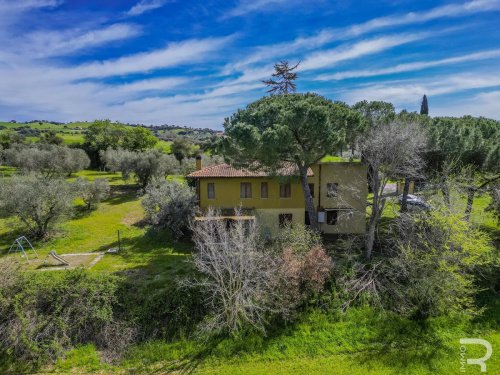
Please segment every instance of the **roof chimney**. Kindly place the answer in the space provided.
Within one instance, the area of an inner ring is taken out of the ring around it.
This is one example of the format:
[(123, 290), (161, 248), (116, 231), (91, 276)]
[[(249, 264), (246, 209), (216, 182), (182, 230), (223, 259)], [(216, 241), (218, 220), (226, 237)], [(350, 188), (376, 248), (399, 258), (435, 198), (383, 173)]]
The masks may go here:
[(196, 158), (196, 170), (201, 170), (202, 168), (202, 157), (201, 155), (197, 155)]

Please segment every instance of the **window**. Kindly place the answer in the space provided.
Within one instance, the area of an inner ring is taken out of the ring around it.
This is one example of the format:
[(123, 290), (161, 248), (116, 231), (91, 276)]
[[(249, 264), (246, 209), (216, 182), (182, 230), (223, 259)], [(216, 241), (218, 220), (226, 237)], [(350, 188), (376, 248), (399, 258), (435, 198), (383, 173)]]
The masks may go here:
[(338, 183), (327, 183), (327, 197), (329, 198), (333, 198), (338, 196)]
[(326, 213), (326, 220), (328, 225), (335, 225), (337, 224), (338, 216), (338, 210), (327, 210)]
[(268, 183), (266, 182), (262, 182), (261, 185), (261, 198), (268, 198)]
[(279, 214), (279, 224), (280, 228), (282, 228), (292, 223), (293, 215), (288, 213), (286, 214)]
[(208, 183), (207, 186), (208, 199), (215, 199), (215, 184), (213, 183)]
[(280, 198), (290, 198), (291, 196), (291, 187), (290, 183), (286, 183), (288, 184), (280, 184)]
[(240, 198), (251, 198), (252, 196), (252, 194), (251, 183), (241, 183), (240, 186)]
[(314, 198), (314, 184), (309, 184), (308, 183), (311, 194), (312, 198)]

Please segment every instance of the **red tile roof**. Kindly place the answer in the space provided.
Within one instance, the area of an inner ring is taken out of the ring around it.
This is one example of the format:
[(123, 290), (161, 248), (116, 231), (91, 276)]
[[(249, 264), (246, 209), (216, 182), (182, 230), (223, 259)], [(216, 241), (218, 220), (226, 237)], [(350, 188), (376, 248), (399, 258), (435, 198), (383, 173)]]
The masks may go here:
[[(226, 164), (219, 164), (205, 167), (190, 174), (186, 177), (197, 178), (220, 177), (232, 178), (239, 177), (267, 177), (273, 174), (265, 171), (253, 171), (245, 169), (238, 169)], [(296, 166), (292, 163), (286, 163), (274, 174), (281, 176), (291, 176), (298, 175)], [(310, 167), (307, 174), (309, 178), (314, 175)]]

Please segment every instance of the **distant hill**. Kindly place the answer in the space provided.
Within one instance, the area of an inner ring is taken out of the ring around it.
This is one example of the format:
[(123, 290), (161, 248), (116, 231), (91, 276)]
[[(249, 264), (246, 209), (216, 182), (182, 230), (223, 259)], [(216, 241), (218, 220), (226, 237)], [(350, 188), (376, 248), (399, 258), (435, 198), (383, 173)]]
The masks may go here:
[[(25, 137), (27, 141), (36, 141), (42, 133), (52, 130), (64, 139), (65, 144), (71, 145), (82, 144), (84, 140), (85, 129), (93, 122), (76, 122), (64, 123), (52, 121), (40, 120), (33, 120), (28, 122), (17, 122), (13, 121), (7, 122), (0, 122), (0, 131), (6, 129), (14, 130)], [(168, 148), (170, 142), (177, 138), (186, 138), (191, 142), (197, 144), (205, 143), (221, 132), (206, 128), (196, 128), (184, 127), (173, 125), (147, 126), (139, 124), (123, 124), (127, 126), (141, 126), (149, 129), (162, 141), (159, 146), (163, 146), (162, 148)]]

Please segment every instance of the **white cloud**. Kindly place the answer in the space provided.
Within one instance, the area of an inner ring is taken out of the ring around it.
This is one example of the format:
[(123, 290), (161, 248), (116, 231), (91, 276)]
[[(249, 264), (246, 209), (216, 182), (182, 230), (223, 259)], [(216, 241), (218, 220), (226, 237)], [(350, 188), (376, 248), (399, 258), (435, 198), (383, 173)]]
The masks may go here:
[[(140, 32), (140, 28), (132, 24), (113, 24), (113, 25), (91, 30), (82, 30), (74, 29), (59, 31), (44, 30), (29, 34), (20, 40), (13, 40), (17, 47), (21, 47), (19, 53), (24, 54), (28, 53), (32, 57), (39, 58), (53, 56), (68, 55), (77, 51), (106, 44), (115, 41), (126, 39), (137, 36)], [(25, 46), (30, 46), (29, 51), (25, 51)]]
[(129, 10), (126, 14), (130, 16), (136, 16), (155, 9), (163, 7), (167, 2), (167, 0), (141, 0)]
[(379, 69), (356, 70), (346, 71), (330, 74), (325, 74), (315, 77), (315, 80), (321, 81), (340, 80), (351, 78), (358, 78), (378, 76), (413, 71), (422, 70), (427, 68), (455, 64), (464, 62), (477, 61), (499, 57), (500, 57), (500, 49), (493, 49), (495, 50), (485, 51), (454, 57), (431, 61), (420, 61), (400, 64), (392, 67)]
[(0, 0), (0, 12), (16, 12), (39, 8), (51, 8), (56, 7), (62, 4), (64, 2), (61, 0), (14, 0), (16, 1), (8, 0)]
[(223, 18), (227, 18), (231, 17), (242, 16), (246, 14), (258, 11), (268, 10), (269, 8), (277, 5), (281, 5), (286, 4), (290, 5), (293, 1), (289, 0), (255, 0), (251, 1), (245, 0), (240, 0), (240, 2), (233, 8), (224, 14)]
[[(310, 36), (301, 36), (291, 41), (278, 43), (254, 48), (252, 52), (244, 58), (237, 62), (229, 65), (225, 67), (224, 72), (227, 73), (233, 72), (252, 64), (267, 61), (274, 61), (278, 58), (289, 58), (290, 55), (296, 55), (299, 53), (319, 48), (333, 42), (355, 38), (365, 34), (387, 28), (399, 26), (419, 24), (442, 18), (450, 18), (463, 16), (471, 14), (491, 11), (500, 10), (500, 0), (476, 0), (458, 4), (454, 4), (436, 7), (424, 12), (412, 12), (375, 18), (365, 22), (340, 28), (328, 28), (321, 30), (315, 34)], [(249, 7), (254, 7), (262, 3), (258, 1), (241, 3)]]
[(344, 45), (331, 49), (318, 52), (309, 56), (301, 63), (300, 68), (303, 71), (318, 69), (333, 66), (343, 61), (354, 59), (364, 56), (377, 53), (401, 45), (429, 36), (429, 33), (417, 33), (415, 34), (405, 34), (386, 36), (376, 38), (369, 40), (363, 40), (357, 43)]
[(448, 18), (457, 17), (469, 14), (491, 11), (500, 9), (500, 0), (474, 0), (458, 4), (451, 4), (433, 8), (427, 11), (419, 12), (411, 12), (403, 14), (376, 18), (361, 24), (353, 25), (343, 29), (339, 29), (338, 32), (346, 37), (348, 36), (353, 37), (384, 28), (412, 24), (419, 24), (441, 18)]
[(458, 93), (476, 89), (490, 88), (500, 86), (500, 72), (486, 72), (466, 73), (443, 76), (430, 77), (425, 80), (409, 80), (389, 81), (382, 83), (361, 85), (359, 88), (349, 89), (342, 93), (342, 98), (349, 103), (353, 103), (362, 100), (369, 100), (367, 101), (379, 100), (392, 102), (396, 105), (413, 104), (417, 102), (425, 94), (430, 97), (440, 95)]
[(500, 119), (500, 106), (497, 104), (500, 103), (500, 91), (493, 91), (489, 92), (482, 92), (470, 98), (454, 101), (449, 105), (437, 105), (432, 107), (432, 116), (463, 116), (465, 115), (480, 116), (496, 119)]
[(90, 78), (105, 77), (123, 75), (134, 73), (144, 73), (159, 69), (168, 68), (185, 64), (191, 64), (202, 61), (212, 54), (220, 49), (232, 40), (232, 37), (222, 37), (220, 38), (192, 39), (168, 44), (165, 48), (147, 52), (139, 53), (112, 60), (107, 60), (85, 64), (72, 68), (68, 68), (66, 72), (76, 78)]

